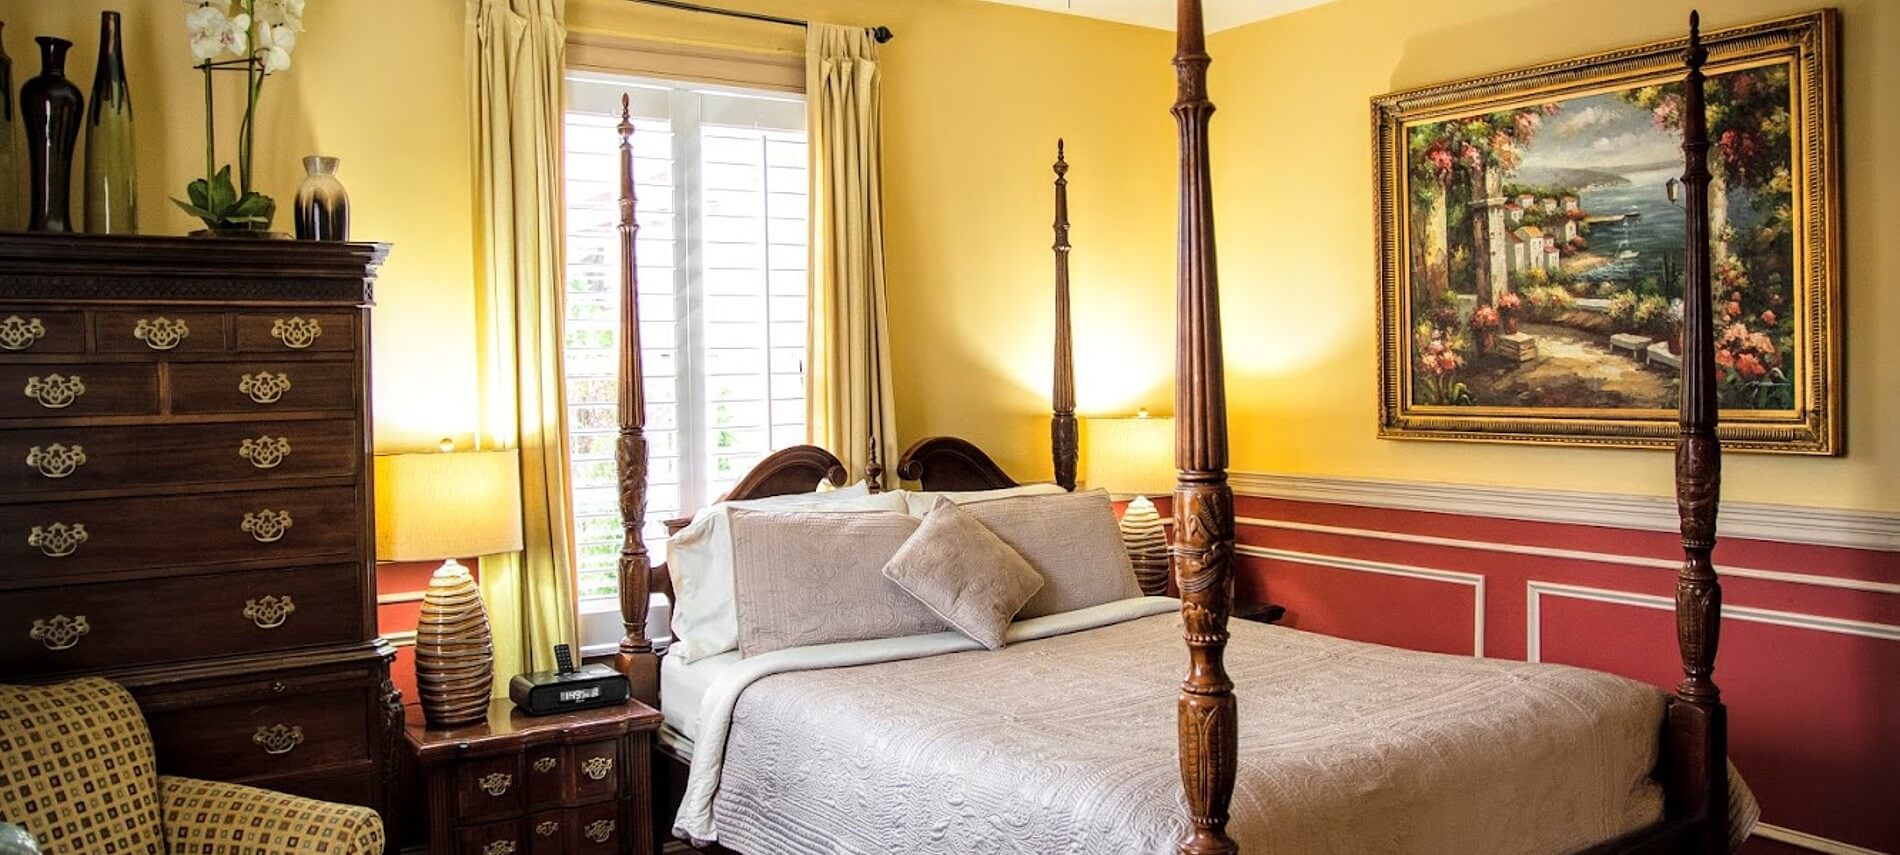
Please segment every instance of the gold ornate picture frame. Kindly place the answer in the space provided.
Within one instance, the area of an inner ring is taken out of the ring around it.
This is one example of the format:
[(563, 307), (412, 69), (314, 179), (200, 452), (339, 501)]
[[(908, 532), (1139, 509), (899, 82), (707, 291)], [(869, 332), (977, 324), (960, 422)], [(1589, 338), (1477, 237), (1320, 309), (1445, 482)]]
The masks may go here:
[[(1377, 205), (1381, 438), (1665, 448), (1675, 441), (1679, 354), (1682, 227), (1679, 111), (1684, 39), (1672, 40), (1387, 95), (1372, 100)], [(1723, 444), (1737, 450), (1826, 455), (1842, 453), (1836, 58), (1837, 14), (1825, 10), (1708, 33), (1713, 255)]]

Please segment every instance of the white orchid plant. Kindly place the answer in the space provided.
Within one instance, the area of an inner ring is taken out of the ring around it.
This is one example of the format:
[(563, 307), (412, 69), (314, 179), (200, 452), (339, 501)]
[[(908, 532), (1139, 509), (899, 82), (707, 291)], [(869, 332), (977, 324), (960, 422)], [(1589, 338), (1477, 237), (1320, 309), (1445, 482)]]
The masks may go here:
[[(252, 189), (252, 157), (257, 107), (264, 82), (271, 75), (289, 69), (298, 34), (302, 31), (305, 0), (183, 0), (190, 10), (185, 17), (191, 51), (205, 77), (206, 141), (206, 175), (187, 186), (188, 200), (172, 200), (215, 232), (267, 232), (274, 213), (275, 200)], [(218, 166), (215, 149), (216, 135), (213, 74), (219, 71), (243, 72), (246, 77), (246, 104), (239, 130), (238, 179), (233, 183), (230, 165)]]

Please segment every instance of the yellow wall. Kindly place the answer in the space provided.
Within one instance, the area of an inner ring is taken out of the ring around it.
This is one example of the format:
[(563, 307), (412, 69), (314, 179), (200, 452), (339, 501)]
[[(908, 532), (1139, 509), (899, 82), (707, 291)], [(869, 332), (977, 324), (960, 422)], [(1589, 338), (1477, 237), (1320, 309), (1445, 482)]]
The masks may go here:
[[(427, 447), (446, 434), (468, 441), (477, 420), (469, 135), (464, 78), (462, 4), (457, 0), (323, 0), (307, 5), (306, 26), (289, 70), (266, 84), (256, 145), (256, 188), (278, 200), (275, 229), (291, 232), (290, 203), (303, 174), (300, 157), (318, 152), (341, 157), (340, 176), (352, 196), (352, 237), (395, 245), (378, 283), (373, 348), (376, 437), (379, 448)], [(100, 10), (123, 11), (129, 82), (137, 127), (141, 231), (177, 235), (202, 226), (167, 201), (204, 172), (202, 79), (186, 44), (183, 3), (167, 0), (0, 0), (7, 52), (13, 57), (15, 84), (39, 72), (34, 35), (58, 35), (76, 42), (67, 66), (70, 77), (89, 93), (97, 54)], [(234, 131), (242, 106), (241, 84), (219, 90), (221, 132)], [(221, 162), (236, 161), (232, 135), (220, 145)]]
[[(1217, 34), (1211, 39), (1216, 192), (1236, 469), (1654, 494), (1671, 491), (1669, 457), (1663, 452), (1538, 448), (1377, 440), (1371, 143), (1368, 99), (1379, 94), (1664, 38), (1685, 31), (1690, 0), (1604, 0), (1588, 3), (1546, 0), (1490, 0), (1480, 3), (1420, 3), (1415, 0), (1343, 0)], [(1889, 239), (1900, 218), (1900, 172), (1889, 151), (1900, 134), (1900, 104), (1891, 87), (1900, 77), (1900, 4), (1885, 0), (1840, 0), (1843, 139), (1847, 457), (1835, 459), (1729, 455), (1724, 495), (1733, 500), (1900, 511), (1900, 337), (1891, 332), (1900, 322), (1900, 256)], [(1702, 4), (1706, 25), (1715, 28), (1809, 10), (1817, 0), (1729, 0)]]

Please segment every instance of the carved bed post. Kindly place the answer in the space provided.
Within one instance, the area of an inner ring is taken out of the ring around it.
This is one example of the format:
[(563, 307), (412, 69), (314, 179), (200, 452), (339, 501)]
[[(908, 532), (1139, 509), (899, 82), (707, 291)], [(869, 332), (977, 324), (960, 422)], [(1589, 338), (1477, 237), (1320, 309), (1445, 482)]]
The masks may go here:
[(646, 505), (648, 450), (644, 430), (646, 420), (639, 323), (636, 254), (637, 221), (630, 99), (623, 94), (621, 120), (617, 128), (620, 138), (620, 261), (619, 376), (621, 385), (618, 410), (619, 434), (616, 447), (620, 509), (623, 519), (623, 541), (618, 567), (618, 586), (624, 633), (616, 659), (616, 668), (629, 677), (633, 696), (647, 704), (658, 704), (658, 658), (647, 635), (651, 562), (643, 538)]
[(1728, 782), (1726, 764), (1726, 712), (1712, 678), (1718, 643), (1722, 591), (1710, 557), (1715, 543), (1720, 481), (1720, 452), (1714, 356), (1708, 190), (1710, 181), (1703, 70), (1707, 53), (1700, 40), (1698, 14), (1691, 13), (1683, 112), (1684, 183), (1686, 194), (1686, 256), (1684, 283), (1684, 358), (1681, 389), (1680, 429), (1675, 468), (1684, 561), (1679, 573), (1676, 598), (1678, 640), (1684, 675), (1669, 712), (1666, 788), (1672, 816), (1702, 816), (1692, 851), (1713, 854), (1728, 851)]
[(1179, 849), (1185, 855), (1214, 855), (1239, 852), (1226, 830), (1237, 765), (1237, 704), (1223, 660), (1233, 585), (1234, 512), (1227, 476), (1228, 445), (1207, 130), (1214, 107), (1207, 95), (1206, 74), (1210, 59), (1206, 53), (1200, 0), (1178, 0), (1177, 51), (1178, 99), (1172, 110), (1179, 126), (1181, 145), (1180, 229), (1178, 251), (1175, 460), (1180, 473), (1173, 503), (1176, 539), (1173, 550), (1190, 664), (1178, 704), (1179, 761), (1192, 826)]
[(1069, 256), (1071, 251), (1066, 174), (1069, 168), (1065, 158), (1064, 140), (1058, 139), (1058, 155), (1053, 167), (1055, 174), (1055, 211), (1053, 248), (1055, 257), (1055, 326), (1053, 404), (1051, 430), (1054, 479), (1059, 486), (1072, 491), (1077, 485), (1078, 428), (1075, 410), (1074, 373), (1070, 308)]

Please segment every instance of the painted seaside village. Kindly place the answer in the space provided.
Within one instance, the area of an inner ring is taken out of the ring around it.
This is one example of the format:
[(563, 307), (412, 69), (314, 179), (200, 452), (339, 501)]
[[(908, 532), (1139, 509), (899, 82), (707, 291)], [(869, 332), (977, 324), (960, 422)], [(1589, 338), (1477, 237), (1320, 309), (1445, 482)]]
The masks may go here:
[[(1680, 177), (1680, 98), (1672, 85), (1643, 87), (1416, 126), (1409, 130), (1409, 245), (1413, 404), (1568, 409), (1662, 409), (1676, 406), (1681, 345), (1684, 214)], [(1717, 75), (1710, 80), (1711, 215), (1722, 406), (1732, 408), (1791, 409), (1795, 309), (1787, 67), (1769, 66)]]

